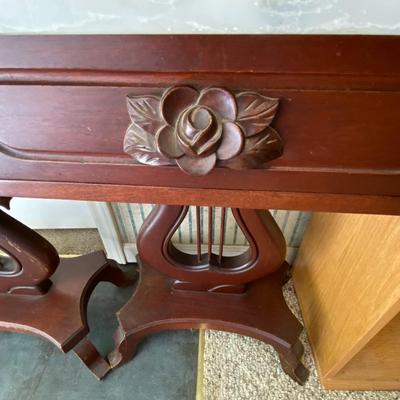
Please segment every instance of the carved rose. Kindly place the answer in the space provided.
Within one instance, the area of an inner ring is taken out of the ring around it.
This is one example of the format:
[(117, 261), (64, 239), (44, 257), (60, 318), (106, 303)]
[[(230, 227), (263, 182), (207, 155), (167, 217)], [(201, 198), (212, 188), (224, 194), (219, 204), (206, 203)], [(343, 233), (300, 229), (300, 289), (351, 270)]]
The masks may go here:
[(195, 156), (201, 157), (209, 155), (216, 151), (221, 140), (223, 127), (214, 112), (210, 109), (201, 105), (195, 105), (182, 112), (178, 119), (175, 129), (179, 146), (188, 156), (197, 157)]
[(125, 137), (124, 150), (140, 162), (154, 165), (175, 162), (185, 172), (196, 175), (204, 175), (210, 172), (216, 164), (234, 168), (254, 168), (282, 154), (282, 144), (278, 134), (269, 126), (276, 112), (278, 101), (252, 92), (244, 92), (235, 96), (223, 88), (209, 88), (199, 92), (193, 88), (184, 86), (167, 89), (160, 100), (155, 96), (128, 97), (128, 108), (132, 122)]

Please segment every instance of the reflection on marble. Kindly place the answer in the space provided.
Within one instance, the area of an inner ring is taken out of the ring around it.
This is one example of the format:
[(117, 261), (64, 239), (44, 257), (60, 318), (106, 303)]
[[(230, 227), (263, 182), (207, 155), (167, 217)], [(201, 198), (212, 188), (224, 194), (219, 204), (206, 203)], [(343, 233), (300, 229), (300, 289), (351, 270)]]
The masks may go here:
[(103, 33), (107, 34), (130, 33), (308, 33), (356, 33), (379, 34), (400, 34), (400, 0), (220, 0), (38, 0), (0, 0), (0, 33)]

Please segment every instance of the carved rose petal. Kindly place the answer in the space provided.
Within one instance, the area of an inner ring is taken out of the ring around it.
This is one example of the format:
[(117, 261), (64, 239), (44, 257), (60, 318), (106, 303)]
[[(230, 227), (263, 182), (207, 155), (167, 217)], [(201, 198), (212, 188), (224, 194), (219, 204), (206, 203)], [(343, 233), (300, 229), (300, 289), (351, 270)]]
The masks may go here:
[(192, 175), (199, 175), (199, 176), (208, 174), (214, 167), (216, 163), (217, 158), (215, 153), (213, 153), (206, 157), (197, 158), (193, 158), (186, 155), (176, 160), (176, 162), (181, 169), (185, 172)]
[(174, 126), (178, 118), (182, 111), (191, 105), (195, 103), (199, 95), (196, 89), (186, 86), (179, 87), (174, 87), (169, 89), (165, 92), (161, 101), (161, 111), (164, 119), (169, 125)]
[(223, 124), (222, 140), (219, 147), (217, 151), (217, 155), (218, 159), (222, 160), (226, 160), (231, 158), (239, 154), (243, 148), (244, 140), (244, 136), (241, 129), (235, 123), (227, 122)]
[(245, 140), (245, 144), (241, 154), (227, 161), (221, 161), (221, 164), (230, 168), (237, 169), (264, 168), (268, 162), (281, 156), (283, 152), (283, 143), (278, 133), (272, 127), (267, 127), (264, 131)]
[(222, 134), (222, 126), (216, 119), (215, 115), (206, 108), (202, 106), (195, 105), (195, 106), (189, 108), (181, 114), (176, 124), (175, 130), (179, 144), (186, 154), (192, 157), (199, 156), (203, 157), (215, 152), (219, 144)]
[(227, 91), (221, 88), (211, 88), (203, 90), (201, 93), (198, 100), (198, 104), (208, 107), (215, 112), (219, 113), (224, 120), (235, 121), (237, 113), (237, 108), (236, 101), (233, 95)]
[(184, 153), (177, 143), (173, 128), (169, 126), (165, 126), (159, 130), (156, 134), (156, 143), (157, 151), (167, 158), (171, 158), (175, 159), (183, 155)]

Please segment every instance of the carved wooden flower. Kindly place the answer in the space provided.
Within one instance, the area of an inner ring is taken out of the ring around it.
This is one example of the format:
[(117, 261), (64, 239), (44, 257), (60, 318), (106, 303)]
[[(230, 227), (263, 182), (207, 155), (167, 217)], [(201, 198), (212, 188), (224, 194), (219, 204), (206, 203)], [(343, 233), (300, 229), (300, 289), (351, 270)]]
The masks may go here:
[(259, 168), (272, 159), (280, 156), (284, 149), (278, 133), (269, 126), (275, 115), (278, 105), (278, 99), (269, 98), (253, 92), (244, 92), (234, 95), (223, 88), (208, 88), (199, 92), (195, 89), (187, 86), (168, 88), (161, 97), (151, 96), (128, 96), (128, 109), (132, 123), (127, 130), (124, 143), (124, 150), (139, 162), (152, 165), (159, 165), (175, 163), (185, 172), (196, 175), (205, 175), (213, 169), (216, 164), (233, 168)]

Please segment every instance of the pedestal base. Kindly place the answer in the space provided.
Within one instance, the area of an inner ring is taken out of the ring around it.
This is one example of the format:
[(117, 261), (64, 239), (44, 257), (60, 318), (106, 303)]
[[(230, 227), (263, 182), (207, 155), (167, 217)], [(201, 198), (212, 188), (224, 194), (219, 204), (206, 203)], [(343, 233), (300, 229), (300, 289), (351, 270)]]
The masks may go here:
[(301, 385), (307, 379), (308, 371), (300, 361), (304, 349), (298, 337), (304, 328), (288, 308), (282, 294), (282, 285), (287, 281), (289, 266), (285, 262), (280, 269), (271, 275), (248, 284), (246, 292), (239, 294), (231, 294), (171, 289), (174, 281), (143, 263), (140, 268), (140, 279), (135, 293), (126, 305), (118, 312), (119, 326), (115, 334), (116, 348), (108, 357), (111, 367), (115, 368), (124, 364), (134, 356), (137, 346), (143, 337), (156, 332), (169, 329), (204, 328), (235, 332), (261, 340), (273, 346), (279, 355), (284, 371)]
[(118, 286), (123, 287), (132, 284), (131, 280), (127, 278), (114, 262), (107, 260), (101, 251), (87, 255), (68, 259), (63, 259), (51, 279), (52, 284), (45, 295), (0, 294), (0, 330), (4, 330), (39, 335), (52, 342), (63, 352), (74, 350), (77, 355), (98, 378), (102, 378), (110, 370), (110, 366), (106, 360), (102, 358), (92, 343), (86, 337), (89, 331), (86, 314), (88, 300), (95, 286), (101, 281), (108, 281)]

